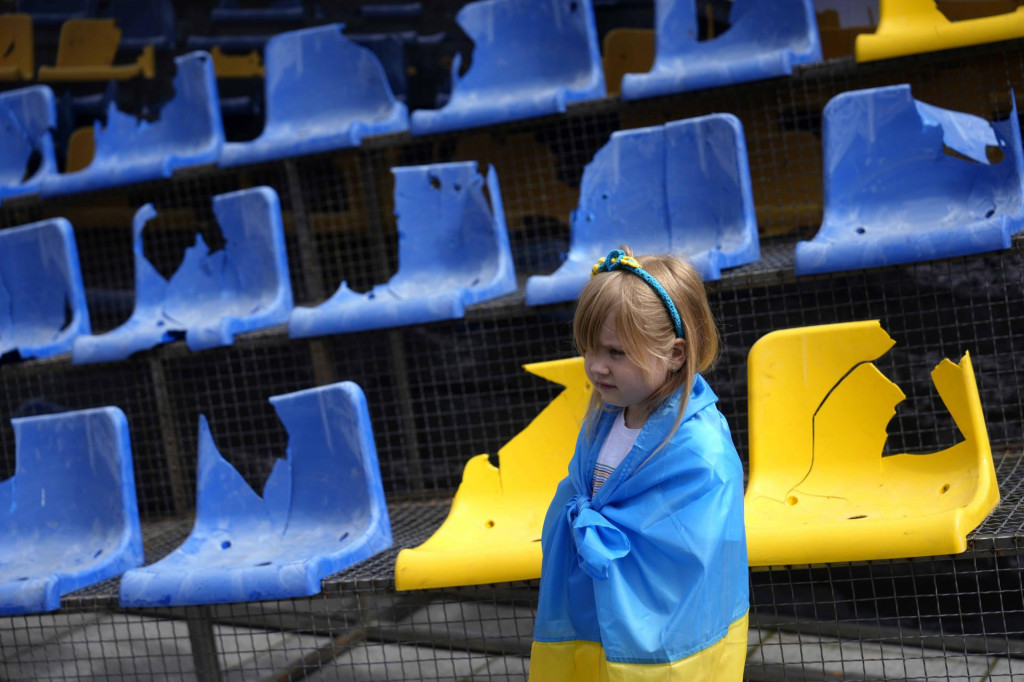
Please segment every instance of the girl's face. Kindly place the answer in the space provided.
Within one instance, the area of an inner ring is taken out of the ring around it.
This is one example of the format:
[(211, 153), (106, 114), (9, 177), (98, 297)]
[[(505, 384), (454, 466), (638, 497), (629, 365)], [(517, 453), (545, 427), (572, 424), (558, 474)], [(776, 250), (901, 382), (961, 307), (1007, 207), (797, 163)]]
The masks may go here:
[(647, 416), (640, 407), (667, 379), (671, 368), (669, 362), (649, 353), (645, 354), (649, 377), (645, 378), (642, 368), (627, 357), (622, 347), (613, 314), (605, 317), (596, 347), (589, 349), (584, 355), (584, 365), (586, 375), (604, 402), (619, 407), (626, 408), (625, 418), (628, 428), (640, 428)]

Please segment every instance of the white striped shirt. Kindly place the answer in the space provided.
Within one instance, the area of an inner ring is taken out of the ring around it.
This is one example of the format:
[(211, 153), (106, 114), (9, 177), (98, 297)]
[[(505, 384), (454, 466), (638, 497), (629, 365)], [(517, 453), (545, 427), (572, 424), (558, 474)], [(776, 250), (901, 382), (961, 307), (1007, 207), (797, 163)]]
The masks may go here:
[(624, 409), (617, 416), (602, 445), (593, 474), (593, 493), (595, 495), (630, 451), (642, 429), (632, 429), (626, 426), (624, 420)]

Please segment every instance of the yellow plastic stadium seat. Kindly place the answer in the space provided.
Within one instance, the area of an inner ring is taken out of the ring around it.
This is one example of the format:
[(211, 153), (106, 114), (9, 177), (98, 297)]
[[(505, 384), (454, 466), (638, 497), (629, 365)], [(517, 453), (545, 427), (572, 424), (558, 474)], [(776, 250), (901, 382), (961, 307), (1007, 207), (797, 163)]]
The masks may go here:
[(242, 78), (265, 77), (265, 69), (258, 51), (254, 50), (250, 53), (238, 55), (225, 54), (218, 45), (209, 50), (214, 63), (215, 77), (220, 78)]
[(0, 81), (32, 80), (34, 73), (34, 43), (32, 18), (28, 13), (0, 15)]
[(602, 47), (602, 62), (608, 96), (620, 94), (621, 79), (625, 73), (646, 73), (650, 71), (655, 61), (655, 33), (653, 29), (613, 28), (605, 35)]
[(1014, 39), (1024, 36), (1024, 7), (1017, 7), (1015, 11), (997, 15), (959, 21), (951, 21), (939, 10), (934, 0), (880, 0), (880, 18), (877, 30), (872, 34), (860, 34), (856, 40), (856, 58), (858, 62), (864, 62)]
[(966, 537), (998, 503), (999, 497), (990, 447), (970, 358), (966, 353), (958, 365), (945, 359), (931, 372), (934, 384), (964, 439), (950, 448), (931, 454), (881, 456), (888, 424), (904, 394), (871, 364), (895, 344), (876, 320), (783, 330), (766, 335), (750, 350), (748, 369), (750, 444), (750, 471), (745, 506), (749, 561), (754, 566), (821, 563), (950, 554), (966, 550)]
[(396, 587), (400, 590), (434, 588), (538, 578), (541, 570), (541, 532), (544, 517), (559, 481), (566, 476), (568, 463), (574, 451), (576, 436), (586, 410), (591, 388), (585, 376), (581, 357), (526, 365), (524, 370), (566, 387), (527, 427), (499, 450), (499, 469), (491, 465), (486, 454), (474, 457), (466, 464), (462, 482), (453, 500), (449, 516), (434, 535), (417, 548), (403, 550), (398, 556), (395, 572)]
[(77, 129), (70, 135), (67, 147), (67, 157), (64, 172), (74, 172), (85, 168), (92, 162), (95, 152), (95, 139), (92, 127), (85, 126)]
[(118, 80), (126, 80), (140, 76), (151, 79), (155, 77), (155, 48), (151, 45), (145, 47), (134, 64), (113, 65), (123, 31), (117, 27), (114, 19), (69, 19), (62, 25), (58, 45), (57, 62), (55, 66), (40, 66), (38, 80), (70, 82)]

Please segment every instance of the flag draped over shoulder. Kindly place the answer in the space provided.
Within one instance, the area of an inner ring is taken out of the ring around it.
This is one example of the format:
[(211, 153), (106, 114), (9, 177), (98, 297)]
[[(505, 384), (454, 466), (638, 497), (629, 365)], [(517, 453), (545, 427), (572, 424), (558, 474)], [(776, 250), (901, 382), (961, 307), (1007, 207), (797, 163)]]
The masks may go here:
[(579, 436), (567, 478), (560, 483), (544, 522), (542, 578), (530, 668), (530, 682), (625, 680), (740, 680), (747, 645), (748, 575), (743, 509), (743, 472), (725, 420), (716, 407), (717, 398), (704, 379), (697, 374), (681, 425), (665, 447), (655, 452), (675, 422), (682, 391), (673, 395), (648, 419), (630, 452), (599, 491), (591, 498), (592, 472), (602, 443), (616, 413), (602, 413), (590, 439), (585, 428)]

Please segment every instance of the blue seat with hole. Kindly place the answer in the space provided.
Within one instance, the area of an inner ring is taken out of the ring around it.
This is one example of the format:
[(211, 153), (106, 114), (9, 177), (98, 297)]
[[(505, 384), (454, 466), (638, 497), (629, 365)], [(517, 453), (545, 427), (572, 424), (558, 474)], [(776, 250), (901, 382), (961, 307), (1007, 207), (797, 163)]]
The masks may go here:
[(176, 169), (216, 162), (220, 154), (224, 138), (212, 61), (208, 53), (194, 52), (175, 58), (176, 72), (173, 82), (174, 96), (162, 106), (156, 121), (142, 120), (117, 108), (115, 101), (109, 102), (106, 125), (97, 120), (94, 124), (95, 153), (91, 163), (83, 169), (68, 173), (51, 173), (42, 178), (42, 196), (53, 196), (99, 189), (170, 177)]
[(408, 115), (405, 105), (395, 99), (381, 64), (372, 51), (349, 40), (343, 34), (341, 24), (330, 24), (275, 35), (267, 44), (265, 53), (266, 75), (266, 117), (263, 132), (253, 141), (225, 143), (218, 163), (225, 167), (254, 163), (360, 145), (364, 136), (408, 130)]
[(761, 256), (744, 134), (740, 120), (730, 114), (715, 114), (673, 122), (664, 125), (615, 132), (584, 169), (578, 206), (571, 216), (570, 250), (563, 264), (551, 275), (529, 277), (526, 287), (527, 306), (575, 300), (588, 280), (596, 260), (624, 243), (638, 253), (671, 253), (687, 257), (706, 280), (720, 279), (722, 269), (756, 261)]
[(286, 458), (277, 460), (259, 496), (217, 450), (205, 417), (200, 416), (196, 519), (190, 536), (176, 549), (158, 563), (126, 572), (120, 584), (120, 604), (127, 607), (140, 607), (258, 601), (319, 594), (322, 579), (391, 547), (392, 535), (365, 396), (357, 383), (343, 382), (269, 398), (289, 435)]
[(69, 352), (75, 339), (90, 332), (90, 322), (73, 228), (65, 218), (53, 218), (0, 231), (0, 355), (15, 353), (22, 358), (43, 358)]
[(44, 177), (57, 172), (52, 132), (57, 124), (57, 110), (52, 90), (48, 86), (38, 85), (0, 93), (0, 199), (38, 193)]
[(344, 281), (330, 298), (315, 308), (295, 307), (289, 322), (289, 335), (295, 338), (409, 325), (464, 317), (466, 306), (495, 298), (516, 290), (516, 280), (497, 176), (493, 168), (489, 169), (486, 184), (490, 205), (475, 161), (392, 168), (395, 179), (394, 201), (399, 240), (398, 271), (387, 283), (375, 285), (366, 295), (352, 291)]
[(421, 109), (413, 112), (411, 119), (412, 134), (419, 135), (462, 129), (564, 112), (568, 103), (605, 97), (605, 85), (591, 0), (482, 0), (468, 3), (459, 10), (456, 20), (473, 42), (472, 64), (463, 76), (459, 76), (463, 59), (458, 54), (453, 62), (451, 95), (443, 108), (436, 110)]
[(51, 611), (60, 608), (60, 596), (118, 575), (143, 563), (142, 537), (137, 508), (128, 423), (122, 411), (114, 406), (94, 409), (12, 419), (16, 445), (14, 475), (0, 484), (0, 616)]
[(796, 274), (814, 274), (937, 259), (1010, 248), (1011, 236), (1024, 229), (1024, 159), (1014, 97), (1006, 118), (991, 122), (970, 114), (943, 109), (913, 99), (910, 86), (905, 84), (841, 93), (826, 104), (823, 121), (825, 191), (823, 223), (813, 240), (798, 243), (795, 255)]
[(165, 279), (144, 256), (142, 236), (148, 222), (158, 215), (151, 203), (137, 210), (133, 223), (133, 242), (135, 273), (135, 308), (130, 318), (121, 326), (105, 334), (76, 338), (71, 358), (75, 364), (120, 360), (136, 352), (184, 337), (190, 350), (198, 350), (231, 345), (236, 334), (285, 323), (292, 308), (292, 297), (279, 201), (276, 193), (270, 187), (258, 187), (214, 196), (213, 209), (225, 242), (224, 247), (212, 252), (198, 232), (194, 245), (186, 250), (182, 263), (169, 279)]
[(814, 8), (812, 0), (736, 0), (731, 4), (729, 29), (711, 40), (698, 41), (696, 0), (655, 0), (655, 62), (649, 73), (632, 73), (624, 75), (621, 86), (622, 99), (629, 100), (650, 97), (788, 75), (796, 65), (821, 61), (822, 55)]

